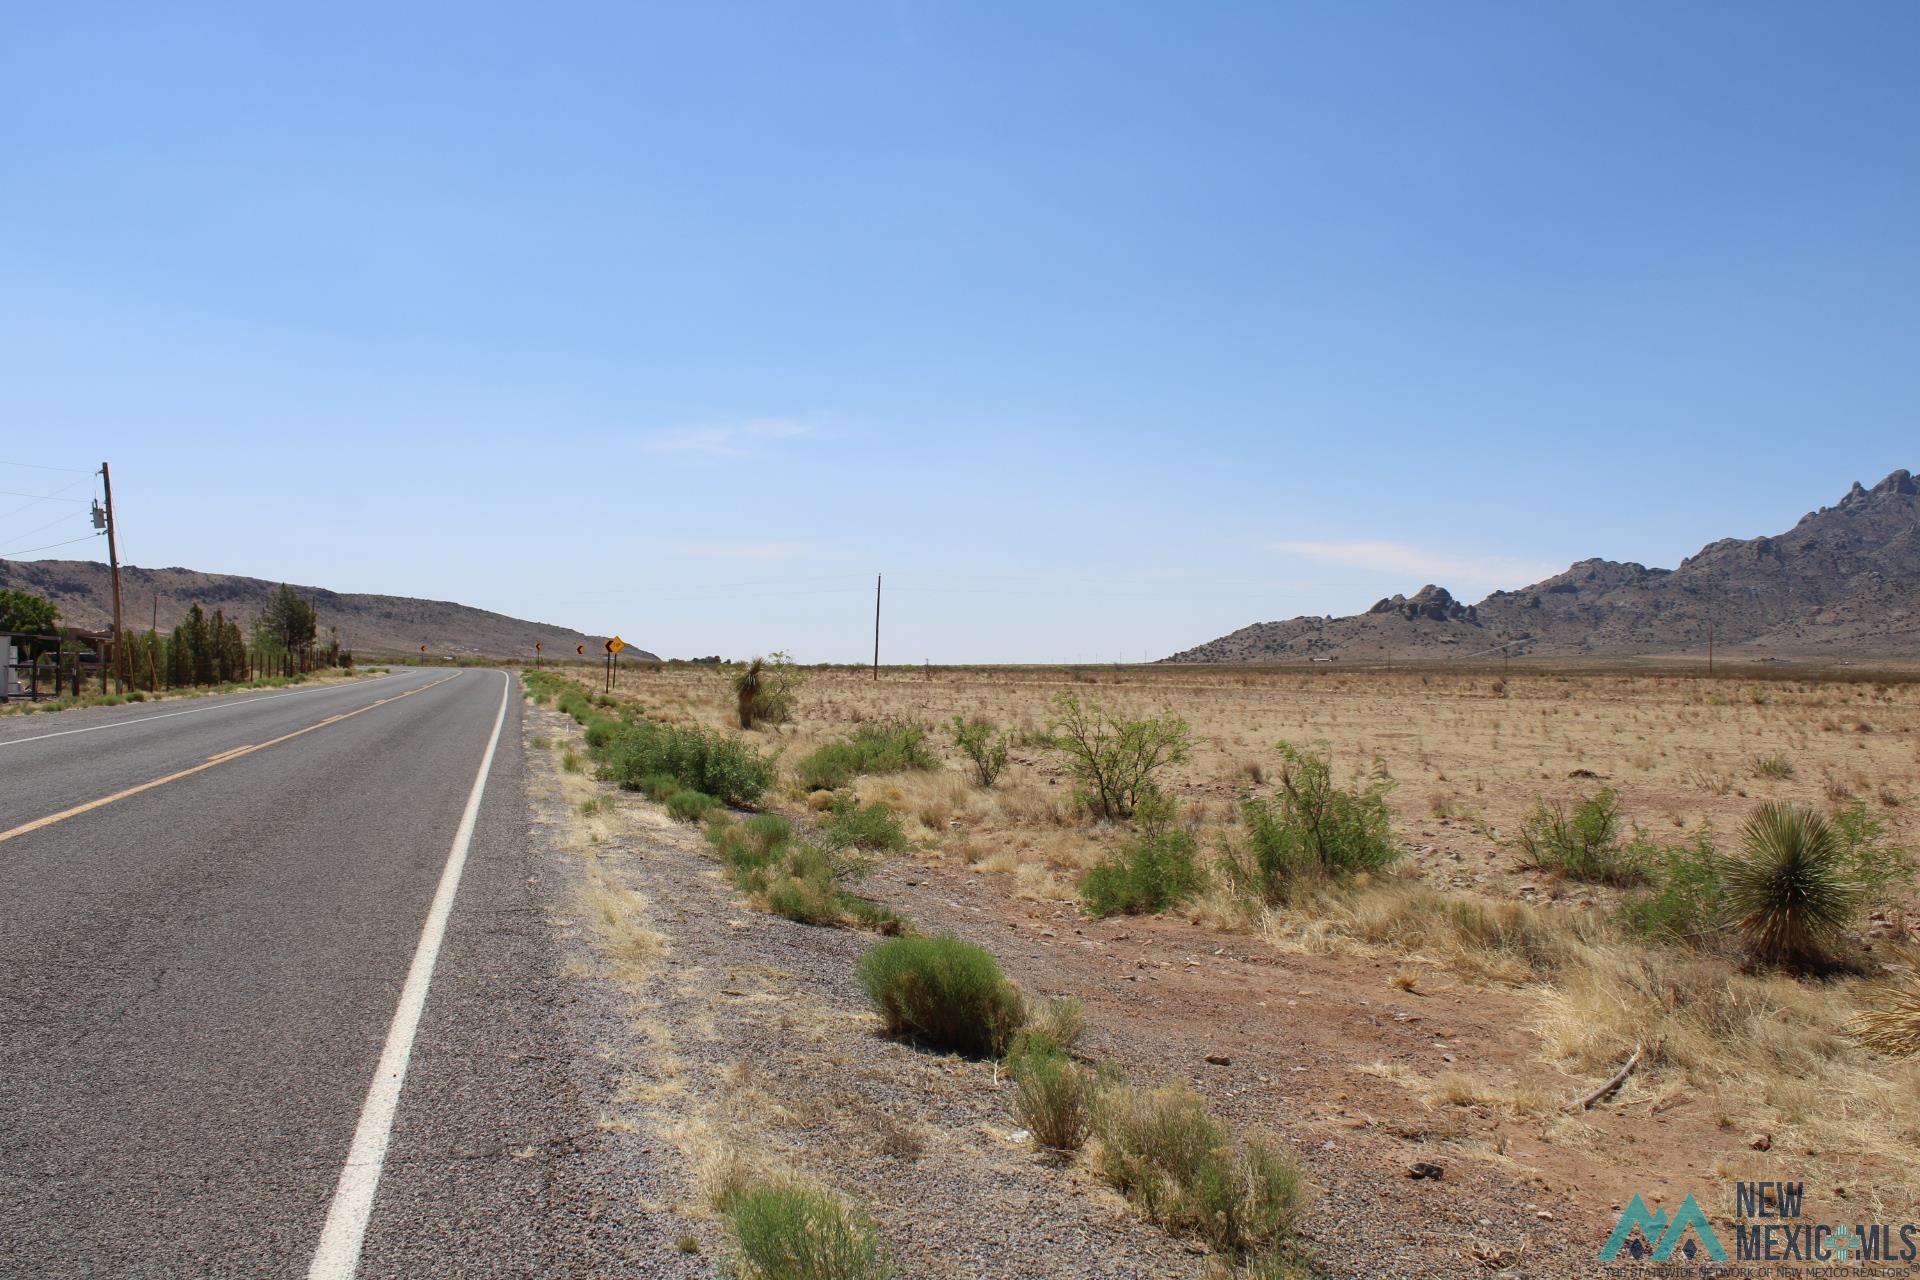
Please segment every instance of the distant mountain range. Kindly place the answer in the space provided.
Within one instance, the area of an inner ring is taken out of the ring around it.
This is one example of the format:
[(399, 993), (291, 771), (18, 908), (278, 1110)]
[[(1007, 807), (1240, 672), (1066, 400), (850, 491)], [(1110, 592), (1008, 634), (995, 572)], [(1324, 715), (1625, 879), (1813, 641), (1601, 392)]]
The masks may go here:
[[(315, 604), (323, 643), (330, 628), (336, 628), (343, 646), (362, 656), (414, 655), (424, 643), (435, 656), (531, 657), (536, 640), (548, 656), (575, 657), (574, 646), (584, 644), (590, 657), (600, 654), (605, 638), (453, 603), (400, 596), (348, 593), (296, 585), (296, 590)], [(259, 613), (278, 583), (251, 577), (202, 573), (182, 568), (150, 569), (121, 567), (123, 619), (129, 630), (145, 630), (157, 611), (160, 628), (171, 629), (196, 602), (208, 613), (218, 607), (244, 624)], [(53, 600), (66, 624), (91, 630), (106, 630), (112, 619), (112, 591), (108, 566), (92, 561), (0, 561), (0, 588), (18, 588)], [(623, 656), (652, 661), (657, 655), (630, 647)]]
[(1920, 659), (1920, 486), (1904, 468), (1867, 490), (1856, 482), (1837, 505), (1813, 511), (1782, 535), (1712, 542), (1671, 570), (1599, 559), (1580, 561), (1562, 573), (1519, 590), (1495, 592), (1473, 605), (1462, 604), (1437, 584), (1381, 600), (1363, 614), (1341, 618), (1307, 617), (1252, 625), (1162, 660), (1169, 662), (1239, 663), (1398, 659), (1496, 659), (1501, 652), (1561, 657), (1655, 655), (1706, 650), (1711, 625), (1715, 647), (1737, 658)]

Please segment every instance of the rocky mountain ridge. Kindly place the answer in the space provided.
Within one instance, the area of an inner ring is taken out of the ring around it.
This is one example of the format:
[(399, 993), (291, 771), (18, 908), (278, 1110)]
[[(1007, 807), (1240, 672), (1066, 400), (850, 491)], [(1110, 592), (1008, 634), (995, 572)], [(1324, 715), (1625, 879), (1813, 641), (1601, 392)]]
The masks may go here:
[(1595, 558), (1517, 591), (1496, 591), (1474, 605), (1462, 604), (1441, 586), (1429, 584), (1410, 597), (1387, 597), (1362, 614), (1344, 618), (1306, 617), (1256, 624), (1164, 659), (1171, 662), (1264, 662), (1491, 657), (1504, 653), (1570, 657), (1600, 657), (1703, 652), (1711, 635), (1716, 649), (1743, 658), (1920, 659), (1920, 482), (1900, 468), (1869, 489), (1856, 482), (1837, 504), (1810, 512), (1783, 534), (1711, 542), (1672, 570)]

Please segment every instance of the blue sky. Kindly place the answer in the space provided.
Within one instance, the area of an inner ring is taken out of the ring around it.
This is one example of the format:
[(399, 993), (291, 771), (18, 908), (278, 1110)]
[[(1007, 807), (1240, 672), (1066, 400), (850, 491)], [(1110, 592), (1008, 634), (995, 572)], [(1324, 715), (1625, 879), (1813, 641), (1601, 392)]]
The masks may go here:
[[(895, 661), (1139, 660), (1263, 619), (1351, 610), (1432, 579), (1470, 600), (1596, 555), (1669, 566), (1715, 537), (1773, 532), (1897, 466), (1915, 467), (1920, 291), (1920, 9), (1910, 4), (475, 5), (16, 6), (0, 49), (0, 400), (14, 461), (113, 468), (129, 560), (464, 601), (688, 655), (788, 649), (809, 660), (859, 660), (870, 646), (872, 573), (888, 574), (885, 656)], [(80, 507), (0, 496), (0, 555), (86, 533)], [(85, 477), (0, 465), (0, 489), (36, 494)], [(101, 555), (88, 543), (35, 554)]]

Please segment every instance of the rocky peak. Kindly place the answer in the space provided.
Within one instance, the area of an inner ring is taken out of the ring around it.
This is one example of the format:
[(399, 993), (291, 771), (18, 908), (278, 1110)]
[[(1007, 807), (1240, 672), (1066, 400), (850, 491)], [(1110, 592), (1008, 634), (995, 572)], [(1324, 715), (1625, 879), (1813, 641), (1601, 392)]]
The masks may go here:
[(1920, 492), (1920, 486), (1907, 469), (1896, 469), (1875, 486), (1871, 492), (1876, 495), (1914, 495)]
[(1397, 594), (1379, 601), (1368, 610), (1369, 614), (1401, 614), (1410, 620), (1422, 618), (1439, 621), (1463, 619), (1470, 622), (1476, 619), (1476, 609), (1471, 606), (1462, 606), (1445, 588), (1427, 583), (1410, 598)]
[(1920, 486), (1907, 469), (1896, 469), (1869, 490), (1856, 481), (1837, 505), (1838, 509), (1849, 508), (1883, 496), (1914, 495), (1920, 492)]

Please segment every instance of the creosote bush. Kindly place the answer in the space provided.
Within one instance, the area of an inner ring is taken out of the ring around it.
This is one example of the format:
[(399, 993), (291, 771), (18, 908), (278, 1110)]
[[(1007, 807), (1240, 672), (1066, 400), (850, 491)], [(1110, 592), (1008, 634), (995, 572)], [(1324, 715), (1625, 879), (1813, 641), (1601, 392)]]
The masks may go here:
[(1080, 894), (1089, 912), (1097, 916), (1160, 913), (1189, 901), (1205, 887), (1206, 874), (1197, 861), (1197, 846), (1193, 836), (1182, 830), (1170, 829), (1132, 841), (1087, 871), (1081, 882)]
[(1131, 817), (1143, 801), (1159, 795), (1156, 774), (1188, 758), (1192, 730), (1185, 720), (1173, 717), (1124, 720), (1095, 702), (1083, 702), (1071, 692), (1062, 692), (1054, 698), (1055, 715), (1049, 744), (1065, 753), (1077, 784), (1076, 800), (1095, 817), (1117, 821)]
[(857, 975), (889, 1033), (918, 1041), (926, 1046), (978, 1057), (996, 1056), (1005, 1050), (1026, 1018), (1022, 1001), (988, 951), (948, 935), (930, 937), (905, 937), (877, 944), (860, 957)]
[(1570, 811), (1563, 802), (1537, 804), (1525, 820), (1516, 841), (1528, 865), (1586, 882), (1622, 885), (1643, 882), (1648, 874), (1632, 848), (1622, 846), (1622, 823), (1616, 791), (1606, 787)]
[(965, 719), (956, 716), (949, 724), (948, 730), (956, 748), (970, 761), (975, 780), (981, 788), (991, 788), (1005, 767), (1009, 757), (1009, 742), (1006, 735), (997, 731), (993, 723), (982, 718)]
[(1270, 903), (1279, 903), (1316, 880), (1381, 870), (1398, 859), (1401, 852), (1393, 842), (1386, 798), (1394, 784), (1378, 767), (1365, 779), (1343, 789), (1333, 783), (1328, 750), (1303, 751), (1284, 741), (1277, 745), (1282, 758), (1279, 793), (1270, 799), (1248, 798), (1240, 807), (1247, 835), (1244, 845), (1227, 849), (1226, 867), (1240, 887)]
[(890, 719), (865, 723), (841, 740), (825, 744), (802, 759), (795, 770), (800, 781), (810, 789), (839, 789), (859, 775), (898, 772), (913, 769), (932, 769), (938, 764), (925, 743), (925, 730), (907, 721)]
[(828, 1192), (803, 1185), (761, 1185), (733, 1194), (723, 1206), (740, 1272), (751, 1280), (882, 1280), (894, 1274), (871, 1222)]

